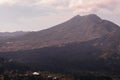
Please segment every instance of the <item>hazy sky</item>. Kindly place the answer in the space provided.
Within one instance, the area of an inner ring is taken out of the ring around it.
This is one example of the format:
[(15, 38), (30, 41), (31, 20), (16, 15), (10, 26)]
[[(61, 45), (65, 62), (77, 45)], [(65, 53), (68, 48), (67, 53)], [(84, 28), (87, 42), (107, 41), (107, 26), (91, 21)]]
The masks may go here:
[(101, 17), (102, 18), (113, 21), (114, 22), (119, 25), (120, 25), (120, 0), (0, 0), (0, 31), (4, 32), (5, 31), (18, 31), (25, 30), (23, 31), (39, 30), (47, 28), (65, 21), (74, 16), (78, 14), (80, 15), (84, 15), (92, 13), (94, 13)]

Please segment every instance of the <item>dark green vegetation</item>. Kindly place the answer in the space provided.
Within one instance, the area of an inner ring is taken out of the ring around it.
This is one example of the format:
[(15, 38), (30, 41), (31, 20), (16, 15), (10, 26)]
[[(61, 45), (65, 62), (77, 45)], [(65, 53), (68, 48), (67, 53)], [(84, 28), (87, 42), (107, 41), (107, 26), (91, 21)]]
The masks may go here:
[(15, 62), (11, 61), (13, 60), (8, 60), (1, 58), (0, 59), (0, 80), (113, 80), (114, 78), (115, 77), (105, 75), (103, 76), (99, 75), (95, 76), (95, 74), (91, 73), (93, 74), (88, 74), (88, 73), (86, 74), (82, 72), (81, 74), (68, 74), (70, 75), (66, 74), (54, 73), (53, 72), (43, 71), (34, 72), (34, 70), (29, 68), (27, 65), (27, 67), (22, 64)]
[(22, 76), (17, 75), (13, 77), (9, 77), (8, 75), (4, 75), (4, 79), (2, 80), (12, 80), (10, 79), (15, 80), (114, 80), (112, 78), (108, 77), (100, 76), (102, 77), (90, 76), (80, 76), (78, 79), (78, 77), (64, 76), (57, 78), (54, 79), (54, 77), (45, 77), (38, 75), (40, 76), (28, 75), (30, 76), (20, 75)]
[(8, 71), (13, 70), (11, 71), (19, 70), (22, 74), (22, 72), (26, 72), (25, 71), (30, 69), (27, 65), (16, 62), (11, 59), (8, 59), (0, 58), (0, 74), (2, 74), (6, 71)]
[(4, 73), (0, 75), (0, 80), (111, 80), (115, 79), (116, 80), (115, 78), (106, 76), (96, 76), (92, 75), (91, 76), (89, 75), (88, 75), (84, 76), (86, 75), (82, 76), (83, 75), (79, 76), (81, 75), (78, 76), (77, 74), (77, 76), (65, 74), (53, 73), (45, 71), (38, 72), (36, 73), (40, 73), (36, 75), (32, 74), (35, 73), (31, 71), (27, 71), (23, 73), (21, 73), (18, 71), (7, 71), (5, 72)]

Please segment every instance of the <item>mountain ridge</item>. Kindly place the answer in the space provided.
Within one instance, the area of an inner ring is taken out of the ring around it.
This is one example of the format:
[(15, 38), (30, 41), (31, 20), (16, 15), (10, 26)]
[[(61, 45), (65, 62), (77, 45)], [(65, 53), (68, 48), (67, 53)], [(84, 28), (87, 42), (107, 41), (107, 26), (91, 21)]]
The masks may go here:
[[(91, 40), (102, 37), (106, 35), (114, 35), (115, 32), (119, 32), (120, 31), (120, 27), (113, 23), (109, 21), (101, 19), (101, 18), (94, 14), (89, 14), (91, 15), (81, 16), (78, 15), (65, 22), (52, 27), (48, 29), (36, 32), (31, 32), (25, 35), (19, 37), (11, 38), (3, 42), (3, 44), (0, 48), (0, 51), (7, 51), (14, 50), (12, 51), (23, 50), (27, 50), (31, 49), (42, 48), (57, 45), (62, 45), (70, 43), (79, 42), (83, 42)], [(5, 43), (7, 42), (11, 42), (9, 44)]]

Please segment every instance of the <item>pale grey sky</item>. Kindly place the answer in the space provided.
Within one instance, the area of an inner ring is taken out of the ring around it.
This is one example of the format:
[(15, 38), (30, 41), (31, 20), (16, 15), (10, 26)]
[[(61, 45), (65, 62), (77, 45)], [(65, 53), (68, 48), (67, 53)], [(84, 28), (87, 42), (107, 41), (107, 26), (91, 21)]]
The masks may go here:
[(101, 17), (102, 18), (112, 21), (117, 24), (120, 25), (120, 0), (0, 0), (0, 32), (4, 32), (8, 31), (12, 32), (13, 31), (36, 31), (48, 28), (65, 21), (76, 15), (84, 15), (94, 13)]

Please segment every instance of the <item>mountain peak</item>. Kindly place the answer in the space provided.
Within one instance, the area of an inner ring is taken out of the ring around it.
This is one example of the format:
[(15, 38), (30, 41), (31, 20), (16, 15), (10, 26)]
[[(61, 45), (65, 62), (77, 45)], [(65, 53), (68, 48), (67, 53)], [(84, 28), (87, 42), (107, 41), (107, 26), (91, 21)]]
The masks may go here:
[(77, 15), (72, 18), (72, 20), (78, 21), (81, 20), (89, 20), (94, 22), (98, 22), (102, 20), (100, 17), (95, 14), (88, 14), (90, 15), (85, 15), (83, 16)]
[(81, 16), (79, 15), (77, 15), (75, 16), (71, 19), (76, 19), (74, 20), (78, 19), (76, 20), (81, 19)]
[(94, 17), (98, 17), (98, 15), (94, 14), (89, 14), (85, 16)]
[(79, 15), (75, 15), (77, 16), (73, 16), (76, 17), (82, 17)]
[(98, 15), (94, 14), (90, 14), (86, 15), (82, 15), (84, 16), (77, 15), (72, 18), (76, 18), (87, 17), (96, 18), (100, 18)]
[(101, 20), (101, 18), (95, 14), (91, 14), (83, 16), (89, 18), (87, 19), (96, 20)]

